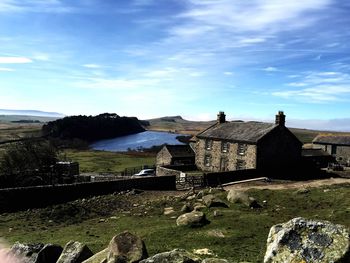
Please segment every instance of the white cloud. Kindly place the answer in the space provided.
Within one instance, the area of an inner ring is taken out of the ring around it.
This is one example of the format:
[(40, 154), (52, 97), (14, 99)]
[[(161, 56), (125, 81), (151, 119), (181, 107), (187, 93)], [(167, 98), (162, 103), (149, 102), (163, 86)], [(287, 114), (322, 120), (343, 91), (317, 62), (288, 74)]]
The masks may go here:
[(97, 64), (84, 64), (83, 67), (97, 69), (97, 68), (101, 68), (101, 66)]
[(32, 63), (33, 61), (31, 59), (24, 57), (0, 57), (0, 64), (17, 64)]
[(234, 72), (226, 71), (222, 73), (225, 75), (229, 75), (227, 76), (232, 75), (234, 74), (232, 73)]
[(6, 68), (0, 67), (0, 71), (11, 72), (15, 70), (11, 68)]
[(1, 0), (0, 5), (0, 13), (3, 12), (11, 12), (9, 13), (18, 12), (32, 12), (59, 13), (64, 13), (71, 12), (76, 9), (72, 7), (64, 4), (59, 0)]
[(268, 72), (273, 72), (280, 71), (275, 67), (270, 67), (272, 66), (264, 68), (261, 70)]
[(350, 101), (350, 82), (350, 75), (340, 72), (324, 71), (326, 72), (310, 72), (304, 73), (304, 75), (299, 82), (295, 82), (287, 83), (287, 85), (292, 87), (299, 88), (304, 87), (301, 89), (285, 90), (272, 92), (272, 95), (288, 99), (300, 100), (309, 102), (314, 103), (325, 103), (339, 101)]

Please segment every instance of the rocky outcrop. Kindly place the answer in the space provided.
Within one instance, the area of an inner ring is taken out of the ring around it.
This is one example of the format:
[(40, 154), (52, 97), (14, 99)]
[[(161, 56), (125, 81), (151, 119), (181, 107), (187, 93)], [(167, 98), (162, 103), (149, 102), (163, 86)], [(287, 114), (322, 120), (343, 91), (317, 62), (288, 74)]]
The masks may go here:
[(16, 242), (11, 248), (9, 253), (20, 259), (22, 263), (55, 263), (59, 257), (62, 251), (63, 250), (61, 246), (50, 244), (44, 244), (40, 243), (32, 244), (24, 244)]
[(208, 259), (204, 259), (201, 263), (228, 263), (230, 262), (225, 259), (213, 258), (206, 258)]
[(167, 252), (160, 253), (153, 256), (144, 260), (140, 261), (140, 263), (201, 263), (201, 259), (198, 257), (182, 249), (176, 249), (171, 251)]
[(212, 194), (210, 194), (202, 197), (203, 202), (208, 208), (213, 207), (228, 207), (226, 203), (224, 202), (219, 198)]
[(254, 198), (249, 196), (248, 194), (243, 191), (232, 189), (228, 192), (227, 196), (227, 200), (232, 203), (240, 203), (248, 207), (253, 208), (259, 208), (262, 206), (258, 204), (258, 203)]
[(343, 225), (336, 225), (326, 221), (309, 220), (302, 218), (295, 218), (285, 223), (276, 225), (271, 228), (269, 234), (267, 241), (267, 250), (264, 259), (264, 263), (272, 263), (283, 262), (287, 263), (302, 262), (308, 263), (310, 262), (325, 263), (334, 262), (332, 263), (350, 262), (350, 247), (349, 232)]
[(178, 217), (176, 221), (176, 224), (179, 226), (200, 227), (208, 223), (208, 221), (206, 218), (204, 213), (199, 211), (191, 211), (193, 212), (183, 214)]
[(93, 256), (92, 252), (86, 245), (76, 241), (69, 241), (65, 246), (57, 262), (58, 263), (79, 263)]

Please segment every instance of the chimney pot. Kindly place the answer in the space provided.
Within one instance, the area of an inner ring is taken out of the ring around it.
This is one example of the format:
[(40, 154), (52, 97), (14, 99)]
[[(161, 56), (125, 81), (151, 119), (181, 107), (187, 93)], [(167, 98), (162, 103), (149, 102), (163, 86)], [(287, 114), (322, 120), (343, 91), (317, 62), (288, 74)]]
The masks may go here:
[(277, 115), (276, 114), (275, 124), (281, 126), (285, 126), (285, 120), (286, 116), (285, 116), (283, 111), (279, 111)]
[(217, 116), (217, 122), (220, 123), (225, 123), (226, 121), (226, 116), (224, 112), (222, 111), (220, 111)]

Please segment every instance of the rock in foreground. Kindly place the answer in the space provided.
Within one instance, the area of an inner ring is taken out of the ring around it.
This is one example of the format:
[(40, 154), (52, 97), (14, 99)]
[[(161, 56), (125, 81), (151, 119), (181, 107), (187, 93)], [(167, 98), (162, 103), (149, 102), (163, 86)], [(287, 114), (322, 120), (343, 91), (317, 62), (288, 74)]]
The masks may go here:
[(267, 241), (267, 249), (264, 260), (265, 263), (274, 263), (281, 262), (286, 263), (303, 262), (307, 263), (312, 262), (323, 263), (327, 263), (331, 262), (336, 263), (350, 262), (349, 231), (343, 225), (336, 225), (326, 221), (321, 221), (309, 220), (302, 218), (294, 218), (286, 223), (276, 225), (271, 228)]
[(57, 262), (58, 263), (79, 263), (86, 259), (90, 258), (93, 254), (91, 250), (85, 245), (79, 242), (69, 241), (65, 246), (62, 253)]
[(185, 250), (181, 249), (174, 249), (174, 250), (157, 254), (147, 259), (140, 261), (140, 263), (200, 263), (201, 259)]
[(199, 211), (192, 211), (192, 212), (181, 215), (177, 218), (176, 222), (178, 226), (179, 226), (200, 227), (208, 223), (204, 213)]

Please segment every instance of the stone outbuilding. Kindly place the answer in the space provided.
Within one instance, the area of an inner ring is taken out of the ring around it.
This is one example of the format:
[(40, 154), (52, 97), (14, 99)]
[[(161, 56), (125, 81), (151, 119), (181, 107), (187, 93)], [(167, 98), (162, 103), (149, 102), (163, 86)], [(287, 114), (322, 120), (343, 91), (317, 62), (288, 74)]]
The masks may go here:
[(313, 141), (313, 147), (315, 148), (319, 148), (327, 152), (336, 158), (338, 161), (346, 163), (350, 163), (350, 135), (318, 135)]
[(175, 165), (191, 165), (195, 164), (195, 154), (191, 147), (188, 145), (165, 145), (158, 153), (156, 159), (156, 166)]
[(195, 161), (198, 168), (204, 171), (210, 172), (231, 171), (245, 169), (266, 169), (295, 167), (300, 163), (302, 144), (298, 139), (285, 125), (285, 115), (281, 110), (276, 116), (275, 123), (266, 123), (253, 121), (247, 122), (237, 121), (227, 122), (224, 112), (219, 112), (216, 124), (196, 135), (191, 145), (195, 152)]

